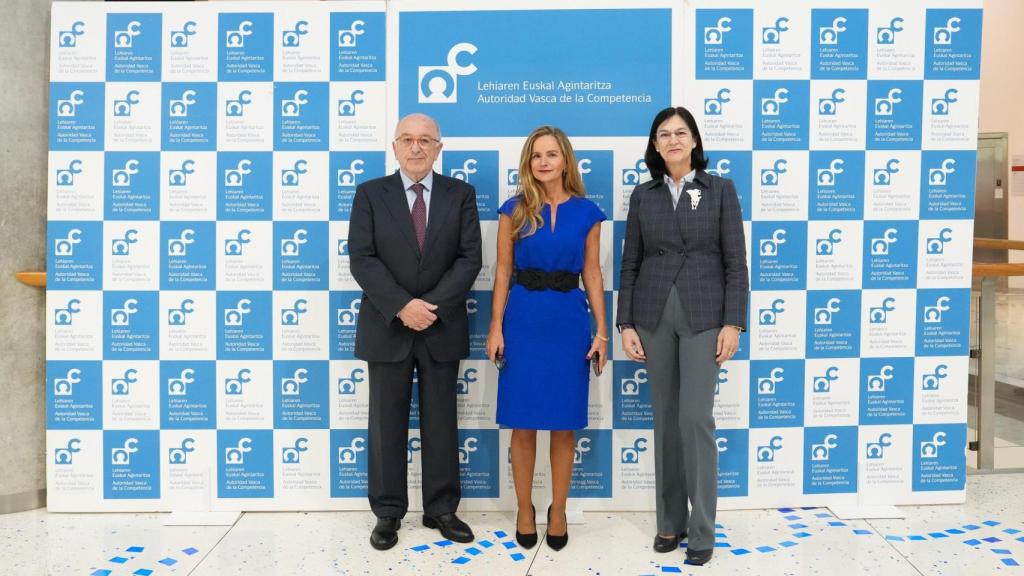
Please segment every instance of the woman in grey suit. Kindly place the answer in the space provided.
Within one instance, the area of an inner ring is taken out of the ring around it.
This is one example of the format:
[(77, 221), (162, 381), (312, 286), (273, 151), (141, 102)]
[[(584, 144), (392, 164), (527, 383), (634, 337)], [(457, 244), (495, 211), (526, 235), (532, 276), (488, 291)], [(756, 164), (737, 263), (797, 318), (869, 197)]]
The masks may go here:
[(660, 111), (652, 123), (645, 159), (653, 180), (635, 187), (630, 200), (622, 262), (617, 321), (626, 355), (634, 361), (645, 362), (651, 389), (655, 428), (657, 534), (654, 541), (654, 550), (667, 553), (678, 548), (680, 540), (688, 537), (687, 563), (701, 565), (710, 560), (714, 546), (717, 499), (717, 451), (713, 413), (714, 391), (720, 365), (731, 358), (738, 348), (739, 336), (746, 326), (749, 283), (740, 203), (732, 181), (708, 174), (700, 134), (691, 112), (679, 106)]

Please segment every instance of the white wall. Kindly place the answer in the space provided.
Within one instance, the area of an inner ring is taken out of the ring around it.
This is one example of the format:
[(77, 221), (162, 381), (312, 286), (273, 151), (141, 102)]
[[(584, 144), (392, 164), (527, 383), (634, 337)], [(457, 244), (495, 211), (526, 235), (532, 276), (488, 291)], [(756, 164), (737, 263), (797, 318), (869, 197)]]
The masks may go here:
[[(1024, 156), (1024, 2), (1017, 0), (985, 0), (984, 5), (979, 122), (979, 132), (1008, 132), (1008, 162), (1012, 167), (1014, 155)], [(1024, 240), (1024, 190), (1012, 189), (1012, 174), (1009, 191), (1008, 238), (1016, 240)], [(1024, 251), (1010, 251), (1010, 261), (1024, 262)], [(1011, 279), (1011, 287), (1024, 289), (1024, 278)]]

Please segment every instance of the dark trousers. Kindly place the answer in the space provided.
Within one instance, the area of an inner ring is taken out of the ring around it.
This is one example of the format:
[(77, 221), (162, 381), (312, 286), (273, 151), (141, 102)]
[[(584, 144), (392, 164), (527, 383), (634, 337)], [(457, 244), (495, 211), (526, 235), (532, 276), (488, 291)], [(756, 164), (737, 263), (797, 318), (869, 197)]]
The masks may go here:
[(413, 370), (418, 374), (420, 411), (420, 444), (421, 449), (423, 506), (425, 515), (434, 516), (457, 511), (461, 496), (458, 457), (458, 436), (456, 386), (459, 362), (438, 362), (432, 358), (422, 337), (417, 334), (409, 356), (398, 362), (369, 362), (368, 496), (372, 511), (378, 517), (405, 517), (408, 507), (407, 471), (409, 423)]

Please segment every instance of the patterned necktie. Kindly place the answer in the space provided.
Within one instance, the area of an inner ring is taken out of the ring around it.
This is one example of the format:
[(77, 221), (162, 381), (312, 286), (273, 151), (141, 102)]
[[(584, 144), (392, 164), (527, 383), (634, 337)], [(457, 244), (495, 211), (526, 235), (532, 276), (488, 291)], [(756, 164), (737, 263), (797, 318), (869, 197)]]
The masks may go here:
[(423, 193), (426, 188), (423, 184), (417, 182), (411, 186), (412, 191), (416, 194), (416, 198), (413, 204), (411, 214), (418, 244), (420, 251), (422, 252), (425, 240), (426, 226), (426, 205), (423, 197)]

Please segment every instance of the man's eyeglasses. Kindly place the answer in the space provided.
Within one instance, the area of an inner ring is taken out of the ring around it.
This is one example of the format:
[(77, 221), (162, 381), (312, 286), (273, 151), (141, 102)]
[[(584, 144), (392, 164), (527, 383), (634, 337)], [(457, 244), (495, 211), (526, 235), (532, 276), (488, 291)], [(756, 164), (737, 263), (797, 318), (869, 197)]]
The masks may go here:
[(420, 148), (428, 148), (440, 142), (440, 140), (431, 137), (423, 136), (416, 138), (409, 136), (402, 136), (395, 139), (394, 142), (403, 148), (411, 148), (414, 144), (418, 144)]

